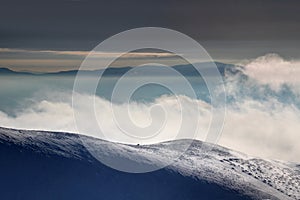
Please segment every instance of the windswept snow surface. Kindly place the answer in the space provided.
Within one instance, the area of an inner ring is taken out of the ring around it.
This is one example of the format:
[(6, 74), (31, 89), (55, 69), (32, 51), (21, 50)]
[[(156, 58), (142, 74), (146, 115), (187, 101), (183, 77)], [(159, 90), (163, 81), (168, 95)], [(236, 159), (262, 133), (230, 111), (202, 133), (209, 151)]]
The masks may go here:
[[(25, 199), (17, 196), (9, 196), (8, 192), (14, 184), (21, 182), (21, 177), (26, 176), (19, 171), (14, 175), (14, 170), (23, 170), (22, 166), (10, 166), (21, 160), (24, 164), (24, 174), (28, 168), (25, 157), (34, 153), (43, 156), (29, 160), (33, 167), (45, 161), (50, 163), (45, 164), (45, 173), (49, 173), (49, 166), (53, 160), (52, 157), (66, 160), (59, 162), (62, 168), (67, 160), (89, 163), (88, 166), (102, 166), (100, 171), (113, 174), (107, 177), (102, 174), (102, 182), (118, 177), (122, 180), (127, 191), (120, 192), (120, 188), (109, 186), (113, 192), (109, 196), (102, 194), (102, 199), (149, 199), (153, 198), (168, 199), (198, 199), (202, 195), (201, 199), (300, 199), (300, 166), (294, 163), (290, 163), (249, 157), (243, 154), (215, 145), (204, 143), (200, 141), (194, 141), (188, 150), (182, 154), (181, 147), (189, 140), (181, 140), (165, 142), (153, 145), (131, 145), (119, 144), (75, 134), (38, 131), (19, 130), (0, 128), (0, 161), (1, 165), (0, 180), (0, 197), (5, 194), (12, 199)], [(123, 172), (119, 172), (106, 167), (91, 156), (82, 143), (93, 147), (92, 151), (104, 157), (107, 156), (112, 157), (117, 156), (146, 165), (162, 165), (169, 162), (170, 156), (175, 154), (182, 155), (173, 164), (164, 169), (142, 175), (135, 174), (127, 175)], [(130, 184), (129, 179), (133, 182), (137, 180), (135, 188), (143, 187), (141, 183), (145, 180), (145, 187), (153, 187), (148, 185), (158, 184), (160, 188), (164, 187), (169, 196), (164, 196), (163, 189), (156, 192), (151, 192), (155, 197), (149, 197), (146, 191), (140, 191), (146, 196), (131, 196)], [(187, 188), (177, 188), (181, 183), (185, 184)], [(38, 190), (50, 192), (51, 189), (39, 188)], [(16, 195), (23, 188), (14, 188)], [(83, 175), (80, 180), (90, 182)], [(125, 181), (119, 177), (130, 176)], [(48, 183), (53, 180), (46, 175)], [(33, 171), (31, 176), (40, 176)], [(199, 187), (199, 195), (196, 189), (191, 187)], [(175, 196), (170, 197), (170, 191), (174, 193)], [(65, 200), (68, 196), (58, 196)], [(183, 194), (188, 191), (194, 194)], [(88, 170), (81, 166), (80, 170)], [(164, 185), (159, 185), (165, 182), (159, 179), (166, 180)], [(99, 190), (101, 195), (101, 188), (107, 188), (101, 186)], [(211, 195), (202, 192), (212, 192)], [(53, 184), (60, 184), (57, 180)], [(70, 189), (71, 185), (64, 185)], [(155, 176), (158, 182), (153, 181)], [(181, 189), (183, 193), (177, 193)], [(172, 187), (177, 181), (176, 186)], [(204, 189), (209, 186), (210, 189)], [(53, 166), (52, 169), (58, 166)]]

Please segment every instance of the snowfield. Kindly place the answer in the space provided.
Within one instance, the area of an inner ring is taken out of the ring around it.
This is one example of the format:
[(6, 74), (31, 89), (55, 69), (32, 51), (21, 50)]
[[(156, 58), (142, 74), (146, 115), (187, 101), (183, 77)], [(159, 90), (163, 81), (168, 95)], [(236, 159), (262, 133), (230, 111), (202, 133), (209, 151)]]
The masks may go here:
[[(152, 145), (134, 145), (118, 144), (90, 137), (67, 133), (62, 133), (39, 131), (19, 130), (0, 128), (0, 144), (5, 144), (10, 146), (14, 145), (35, 151), (47, 155), (55, 155), (80, 160), (87, 160), (92, 163), (96, 161), (86, 149), (82, 143), (89, 144), (90, 151), (101, 156), (118, 156), (141, 164), (150, 165), (163, 165), (170, 162), (174, 155), (182, 155), (166, 169), (178, 173), (186, 177), (190, 177), (197, 180), (220, 185), (221, 186), (248, 196), (254, 199), (280, 199), (284, 200), (295, 199), (300, 199), (300, 165), (293, 163), (249, 157), (241, 153), (216, 145), (206, 143), (199, 141), (194, 141), (190, 147), (186, 152), (181, 152), (181, 147), (185, 145), (190, 140), (184, 140), (170, 141)], [(5, 162), (1, 157), (0, 162)]]

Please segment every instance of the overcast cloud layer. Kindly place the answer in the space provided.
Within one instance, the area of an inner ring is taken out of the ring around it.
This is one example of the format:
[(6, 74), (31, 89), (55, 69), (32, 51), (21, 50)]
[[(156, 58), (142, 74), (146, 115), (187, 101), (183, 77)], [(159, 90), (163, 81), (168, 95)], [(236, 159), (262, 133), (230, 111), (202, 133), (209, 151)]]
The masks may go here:
[(50, 50), (66, 50), (89, 51), (102, 41), (115, 34), (132, 28), (153, 26), (173, 29), (188, 35), (201, 43), (215, 59), (229, 62), (249, 58), (253, 58), (268, 53), (278, 53), (286, 57), (300, 59), (299, 50), (300, 42), (299, 38), (300, 32), (300, 2), (296, 0), (279, 1), (275, 0), (230, 0), (226, 1), (218, 0), (184, 1), (143, 1), (131, 0), (126, 2), (119, 0), (106, 1), (86, 0), (79, 0), (75, 1), (69, 0), (30, 0), (26, 1), (16, 0), (2, 0), (0, 10), (0, 48), (8, 48)]

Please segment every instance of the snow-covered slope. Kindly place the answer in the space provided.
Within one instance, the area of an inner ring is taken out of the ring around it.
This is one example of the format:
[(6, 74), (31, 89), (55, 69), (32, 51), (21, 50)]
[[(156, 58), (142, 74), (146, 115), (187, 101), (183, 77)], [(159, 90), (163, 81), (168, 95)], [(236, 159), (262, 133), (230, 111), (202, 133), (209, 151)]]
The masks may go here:
[[(23, 168), (19, 166), (13, 166), (24, 162), (24, 173), (34, 167), (46, 162), (45, 166), (30, 172), (32, 176), (37, 176), (37, 170), (43, 169), (48, 173), (53, 173), (53, 169), (57, 170), (57, 162), (61, 165), (60, 170), (72, 161), (74, 166), (79, 166), (73, 162), (81, 162), (88, 163), (89, 168), (80, 167), (80, 174), (84, 170), (90, 170), (100, 166), (100, 172), (96, 170), (94, 174), (105, 172), (111, 176), (102, 175), (94, 184), (102, 184), (104, 178), (118, 177), (128, 185), (136, 181), (140, 184), (134, 187), (140, 188), (142, 184), (151, 190), (152, 184), (158, 184), (160, 188), (165, 187), (166, 193), (169, 188), (177, 196), (164, 196), (163, 191), (158, 191), (152, 195), (160, 195), (161, 199), (198, 199), (202, 195), (201, 199), (300, 199), (300, 166), (295, 164), (249, 157), (240, 153), (218, 146), (194, 140), (191, 146), (176, 162), (164, 169), (142, 175), (124, 175), (125, 173), (105, 168), (102, 164), (95, 160), (82, 144), (82, 141), (94, 149), (94, 153), (98, 153), (104, 156), (122, 156), (126, 159), (135, 160), (132, 156), (128, 157), (127, 152), (134, 152), (141, 162), (148, 164), (161, 164), (168, 163), (171, 155), (181, 155), (181, 147), (191, 141), (185, 140), (180, 140), (161, 143), (153, 145), (139, 145), (141, 146), (118, 144), (84, 136), (79, 136), (75, 134), (37, 131), (19, 130), (0, 128), (0, 170), (0, 198), (2, 194), (12, 195), (6, 191), (16, 190), (24, 188), (8, 188), (22, 182), (21, 177), (25, 176), (22, 172)], [(54, 181), (44, 174), (40, 177), (46, 177), (48, 182)], [(131, 187), (126, 189), (128, 193), (122, 195), (130, 195)], [(122, 199), (135, 199), (131, 197), (122, 196)], [(17, 176), (12, 170), (19, 170)], [(167, 181), (162, 187), (163, 182), (160, 178)], [(55, 178), (54, 185), (59, 184)], [(82, 175), (80, 180), (87, 178)], [(115, 197), (109, 196), (113, 199), (121, 199)], [(55, 156), (55, 164), (51, 165), (54, 159)], [(23, 158), (30, 155), (30, 159)], [(24, 199), (15, 197), (10, 199)], [(33, 153), (41, 156), (32, 156)], [(120, 192), (117, 186), (116, 193)], [(148, 199), (159, 198), (155, 196)], [(92, 182), (93, 178), (86, 183)], [(104, 182), (111, 183), (106, 179)], [(107, 193), (108, 184), (105, 190)], [(193, 193), (188, 195), (184, 193)], [(181, 188), (182, 192), (178, 193)], [(107, 197), (103, 199), (111, 199)]]

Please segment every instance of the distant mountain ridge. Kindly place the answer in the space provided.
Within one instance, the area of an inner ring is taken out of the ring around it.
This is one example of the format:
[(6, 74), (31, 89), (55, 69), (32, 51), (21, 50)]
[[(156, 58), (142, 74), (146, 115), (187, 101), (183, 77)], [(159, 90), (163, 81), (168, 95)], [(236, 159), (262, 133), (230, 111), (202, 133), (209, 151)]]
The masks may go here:
[[(6, 68), (0, 68), (0, 75), (24, 75), (47, 76), (51, 75), (58, 76), (76, 76), (79, 70), (60, 71), (58, 72), (36, 73), (32, 72), (22, 72), (14, 71), (10, 69)], [(118, 68), (114, 67), (107, 68), (106, 70), (101, 69), (88, 71), (89, 70), (83, 70), (80, 72), (82, 75), (86, 75), (90, 76), (97, 75), (102, 72), (104, 76), (121, 76), (132, 69), (134, 68), (132, 67), (127, 66), (129, 67), (122, 67)], [(183, 75), (188, 76), (199, 76), (199, 74), (197, 70), (190, 64), (186, 64), (188, 65), (175, 65), (171, 67)], [(222, 63), (218, 62), (215, 62), (216, 65), (221, 75), (224, 75), (227, 69), (231, 70), (235, 68), (235, 65)], [(201, 67), (203, 67), (202, 69), (209, 73), (213, 71), (208, 67), (211, 66), (211, 63), (206, 62), (204, 63), (200, 63)], [(140, 74), (143, 75), (152, 75), (150, 71), (149, 73), (151, 74)], [(158, 75), (162, 75), (160, 74), (158, 73)]]
[(34, 73), (26, 72), (20, 72), (14, 71), (10, 69), (6, 68), (0, 68), (0, 75), (34, 75)]

